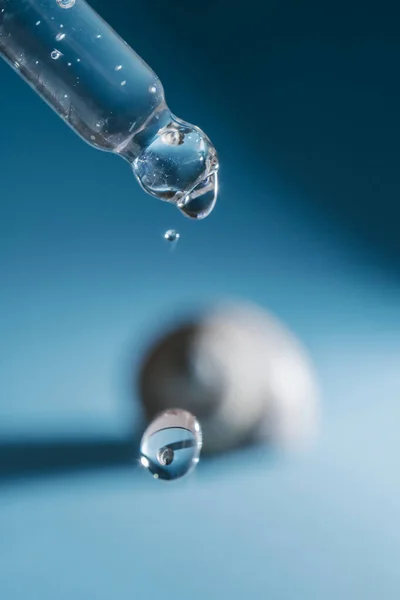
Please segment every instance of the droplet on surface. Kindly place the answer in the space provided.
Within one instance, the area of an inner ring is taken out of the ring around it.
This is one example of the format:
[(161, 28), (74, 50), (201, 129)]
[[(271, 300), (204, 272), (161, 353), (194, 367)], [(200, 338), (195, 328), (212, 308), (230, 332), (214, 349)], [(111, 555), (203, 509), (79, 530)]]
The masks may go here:
[(62, 54), (58, 49), (57, 51), (56, 49), (52, 51), (50, 56), (51, 56), (52, 59), (55, 60), (59, 59), (62, 55)]
[(164, 237), (165, 240), (171, 242), (175, 242), (179, 240), (180, 236), (179, 232), (173, 229), (170, 229), (165, 232)]
[(200, 424), (192, 414), (185, 410), (177, 409), (163, 412), (155, 418), (145, 431), (141, 441), (140, 451), (141, 455), (140, 463), (157, 479), (170, 480), (177, 479), (187, 474), (195, 468), (198, 463), (202, 445), (202, 436)]
[(60, 8), (67, 9), (71, 8), (75, 5), (75, 1), (77, 0), (56, 0)]

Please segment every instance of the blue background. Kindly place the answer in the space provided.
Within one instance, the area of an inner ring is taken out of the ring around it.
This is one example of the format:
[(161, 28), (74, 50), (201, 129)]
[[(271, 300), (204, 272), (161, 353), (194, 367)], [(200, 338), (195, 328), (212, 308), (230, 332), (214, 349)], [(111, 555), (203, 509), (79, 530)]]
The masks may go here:
[[(237, 7), (226, 0), (190, 2), (97, 1), (92, 4), (153, 67), (165, 85), (168, 104), (177, 115), (201, 126), (215, 143), (221, 158), (221, 196), (213, 216), (200, 223), (189, 222), (171, 207), (143, 194), (123, 160), (93, 150), (75, 136), (5, 64), (0, 64), (0, 174), (0, 599), (5, 600), (108, 600), (112, 598), (212, 598), (281, 600), (398, 599), (400, 595), (399, 404), (400, 385), (399, 190), (400, 91), (398, 73), (400, 53), (396, 10), (354, 2), (332, 7), (314, 2), (250, 1)], [(249, 299), (269, 308), (291, 327), (308, 348), (316, 366), (323, 393), (323, 432), (310, 455), (273, 461), (256, 449), (202, 463), (192, 477), (166, 486), (136, 469), (130, 435), (142, 424), (131, 384), (142, 350), (164, 322), (211, 299), (230, 296)], [(175, 226), (182, 236), (173, 253), (162, 239), (163, 231)]]

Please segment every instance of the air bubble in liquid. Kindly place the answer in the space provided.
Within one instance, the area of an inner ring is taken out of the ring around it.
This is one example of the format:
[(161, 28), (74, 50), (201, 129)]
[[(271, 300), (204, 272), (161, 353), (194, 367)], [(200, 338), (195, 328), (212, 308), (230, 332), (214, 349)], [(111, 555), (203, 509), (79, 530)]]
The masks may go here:
[(56, 49), (52, 51), (50, 56), (51, 56), (52, 59), (55, 60), (59, 59), (62, 55), (62, 54), (58, 49), (57, 51)]
[(142, 438), (140, 447), (141, 457), (140, 462), (156, 479), (171, 480), (177, 479), (187, 474), (198, 465), (202, 444), (202, 437), (201, 428), (196, 418), (190, 413), (184, 410), (177, 409), (165, 411), (155, 418), (146, 430)]
[(66, 34), (64, 33), (58, 33), (56, 36), (56, 41), (62, 41), (66, 36)]
[(171, 242), (175, 242), (179, 240), (180, 236), (179, 232), (175, 231), (177, 230), (170, 229), (165, 232), (164, 237), (165, 240)]
[(71, 8), (75, 5), (75, 1), (77, 0), (56, 0), (60, 8), (67, 9)]

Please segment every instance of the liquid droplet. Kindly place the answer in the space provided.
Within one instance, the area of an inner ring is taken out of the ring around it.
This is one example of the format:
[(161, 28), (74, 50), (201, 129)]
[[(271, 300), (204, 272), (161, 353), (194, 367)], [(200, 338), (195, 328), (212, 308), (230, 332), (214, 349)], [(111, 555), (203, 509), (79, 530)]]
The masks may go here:
[(67, 9), (71, 8), (75, 5), (75, 1), (77, 0), (56, 0), (60, 8)]
[(179, 232), (175, 231), (177, 230), (170, 229), (165, 232), (164, 237), (165, 240), (171, 242), (175, 242), (179, 240), (180, 236)]
[(142, 438), (140, 447), (141, 457), (140, 462), (156, 479), (171, 480), (177, 479), (187, 474), (196, 467), (199, 460), (202, 444), (202, 435), (200, 426), (196, 418), (191, 413), (177, 408), (176, 410), (167, 410), (156, 417), (146, 430)]
[(116, 66), (115, 66), (114, 70), (117, 71), (123, 70), (122, 69), (122, 65), (118, 65)]
[(121, 86), (125, 86), (127, 82), (126, 80), (125, 80), (121, 82)]
[(195, 187), (182, 201), (178, 202), (178, 207), (184, 215), (192, 219), (200, 220), (206, 218), (213, 210), (217, 201), (218, 191), (218, 176), (216, 172), (214, 174), (206, 178)]
[(59, 59), (62, 55), (62, 54), (58, 49), (57, 51), (56, 49), (52, 51), (50, 56), (51, 56), (52, 59), (55, 60)]

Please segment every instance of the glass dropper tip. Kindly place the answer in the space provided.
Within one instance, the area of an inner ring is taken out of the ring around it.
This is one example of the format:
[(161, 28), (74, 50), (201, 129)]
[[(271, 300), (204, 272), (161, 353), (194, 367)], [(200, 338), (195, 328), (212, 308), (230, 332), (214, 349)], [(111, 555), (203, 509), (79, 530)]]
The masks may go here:
[(183, 214), (192, 219), (203, 219), (211, 213), (215, 206), (218, 194), (218, 173), (219, 165), (216, 151), (210, 140), (201, 129), (171, 115), (169, 122), (156, 133), (141, 151), (133, 162), (133, 171), (143, 189), (151, 195), (176, 205)]

